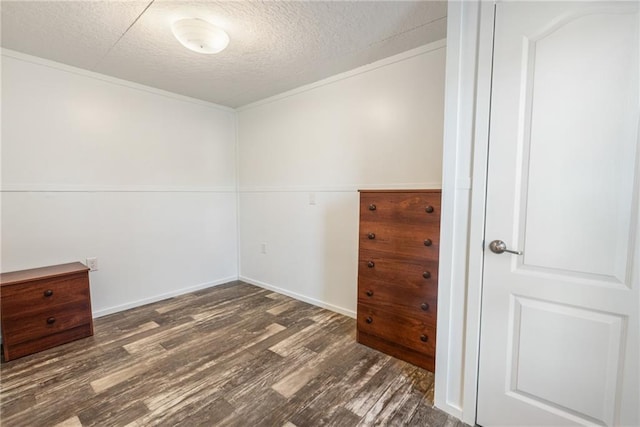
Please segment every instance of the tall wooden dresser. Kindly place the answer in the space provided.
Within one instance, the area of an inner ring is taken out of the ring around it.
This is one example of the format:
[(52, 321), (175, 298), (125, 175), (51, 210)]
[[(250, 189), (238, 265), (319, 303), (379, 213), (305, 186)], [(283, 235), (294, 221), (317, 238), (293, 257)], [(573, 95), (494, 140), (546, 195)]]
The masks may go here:
[(357, 341), (363, 344), (431, 371), (435, 368), (438, 266), (441, 196), (441, 190), (360, 190), (359, 262), (358, 276)]
[(8, 361), (78, 339), (93, 335), (93, 327), (88, 269), (84, 264), (72, 263), (0, 274), (0, 319), (2, 331), (4, 360)]

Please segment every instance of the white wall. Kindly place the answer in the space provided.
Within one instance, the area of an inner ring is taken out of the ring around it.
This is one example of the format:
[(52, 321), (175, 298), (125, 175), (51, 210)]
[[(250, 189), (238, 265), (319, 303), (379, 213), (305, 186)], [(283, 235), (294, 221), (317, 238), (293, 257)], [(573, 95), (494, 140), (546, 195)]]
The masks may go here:
[[(275, 97), (240, 109), (238, 115), (239, 135), (241, 279), (353, 316), (356, 310), (358, 231), (358, 188), (441, 188), (445, 56), (445, 42), (440, 41)], [(262, 253), (262, 244), (266, 244), (266, 253)]]
[[(238, 276), (236, 209), (235, 111), (229, 109), (9, 51), (2, 50), (2, 123), (1, 272), (80, 260), (96, 255), (101, 270), (90, 273), (94, 314), (101, 315), (234, 279)], [(354, 316), (356, 307), (358, 188), (441, 188), (445, 49), (444, 40), (240, 109), (238, 113), (240, 186), (239, 210), (242, 279)], [(464, 358), (466, 216), (468, 207), (470, 142), (452, 130), (449, 139), (449, 190), (454, 199), (449, 204), (449, 243), (444, 235), (440, 246), (453, 245), (447, 259), (452, 272), (440, 271), (441, 280), (450, 275), (450, 286), (441, 287), (440, 312), (447, 316), (440, 323), (436, 403), (448, 412), (474, 423), (475, 401), (463, 406), (464, 397), (473, 398), (472, 387), (476, 372), (470, 368), (475, 358)], [(449, 36), (456, 40), (466, 17), (454, 10)], [(468, 107), (454, 102), (458, 92), (450, 91), (451, 117)], [(472, 98), (473, 87), (460, 89)]]
[(84, 261), (86, 257), (98, 257), (99, 270), (90, 274), (94, 315), (100, 315), (237, 278), (237, 244), (235, 132), (235, 111), (225, 108), (9, 51), (2, 50), (2, 272), (67, 262)]

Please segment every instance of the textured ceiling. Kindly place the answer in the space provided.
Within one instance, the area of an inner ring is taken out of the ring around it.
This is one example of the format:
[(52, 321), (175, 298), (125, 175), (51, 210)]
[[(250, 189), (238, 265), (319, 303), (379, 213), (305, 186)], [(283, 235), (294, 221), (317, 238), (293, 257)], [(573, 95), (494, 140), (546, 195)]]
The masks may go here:
[[(446, 34), (446, 2), (426, 1), (195, 1), (168, 0), (90, 1), (1, 1), (2, 47), (177, 93), (232, 107), (238, 107), (443, 38)], [(203, 55), (185, 49), (172, 35), (171, 24), (180, 18), (196, 17), (207, 20), (226, 30), (231, 40), (227, 49), (217, 55)]]

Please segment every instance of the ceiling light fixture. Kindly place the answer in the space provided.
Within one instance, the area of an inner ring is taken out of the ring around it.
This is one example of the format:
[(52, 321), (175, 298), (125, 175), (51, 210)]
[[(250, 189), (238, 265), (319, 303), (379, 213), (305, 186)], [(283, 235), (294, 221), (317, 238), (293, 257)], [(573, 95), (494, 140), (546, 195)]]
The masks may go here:
[(198, 53), (211, 54), (219, 53), (226, 48), (229, 42), (229, 37), (226, 32), (210, 23), (206, 21), (196, 18), (180, 19), (172, 24), (172, 30), (173, 34), (182, 45), (187, 48)]

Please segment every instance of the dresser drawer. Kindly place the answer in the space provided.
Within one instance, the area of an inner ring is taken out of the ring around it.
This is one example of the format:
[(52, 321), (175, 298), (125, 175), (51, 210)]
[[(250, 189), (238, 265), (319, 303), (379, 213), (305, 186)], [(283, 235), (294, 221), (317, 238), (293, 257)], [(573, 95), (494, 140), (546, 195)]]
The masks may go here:
[(439, 255), (439, 228), (434, 225), (426, 226), (418, 228), (411, 226), (393, 225), (389, 226), (370, 222), (364, 222), (360, 224), (359, 241), (359, 247), (361, 251), (366, 251), (371, 250), (383, 253), (400, 255), (404, 257), (437, 260)]
[(389, 224), (400, 224), (423, 225), (429, 223), (439, 224), (440, 220), (441, 202), (440, 191), (435, 192), (361, 192), (360, 203), (360, 221), (372, 221)]
[(28, 341), (40, 338), (82, 325), (92, 323), (90, 302), (86, 300), (84, 301), (78, 301), (52, 307), (20, 316), (3, 316), (2, 328), (3, 327), (4, 344), (7, 345)]
[(382, 282), (374, 280), (359, 279), (358, 294), (358, 303), (366, 305), (400, 315), (419, 319), (428, 325), (435, 327), (437, 320), (437, 289), (429, 289), (429, 286), (424, 286), (424, 289), (412, 288), (408, 288), (388, 282)]
[(436, 328), (428, 322), (426, 318), (421, 319), (407, 316), (377, 308), (368, 304), (363, 304), (358, 304), (357, 321), (358, 330), (366, 334), (378, 337), (391, 342), (424, 354), (435, 355)]
[(368, 279), (390, 282), (396, 285), (411, 289), (422, 290), (426, 288), (437, 294), (438, 272), (438, 260), (403, 256), (400, 254), (391, 254), (362, 249), (359, 254), (358, 275), (359, 279)]
[(77, 301), (86, 301), (89, 297), (90, 290), (88, 280), (85, 273), (72, 276), (43, 280), (3, 287), (2, 290), (1, 309), (4, 317), (20, 316), (34, 312)]

